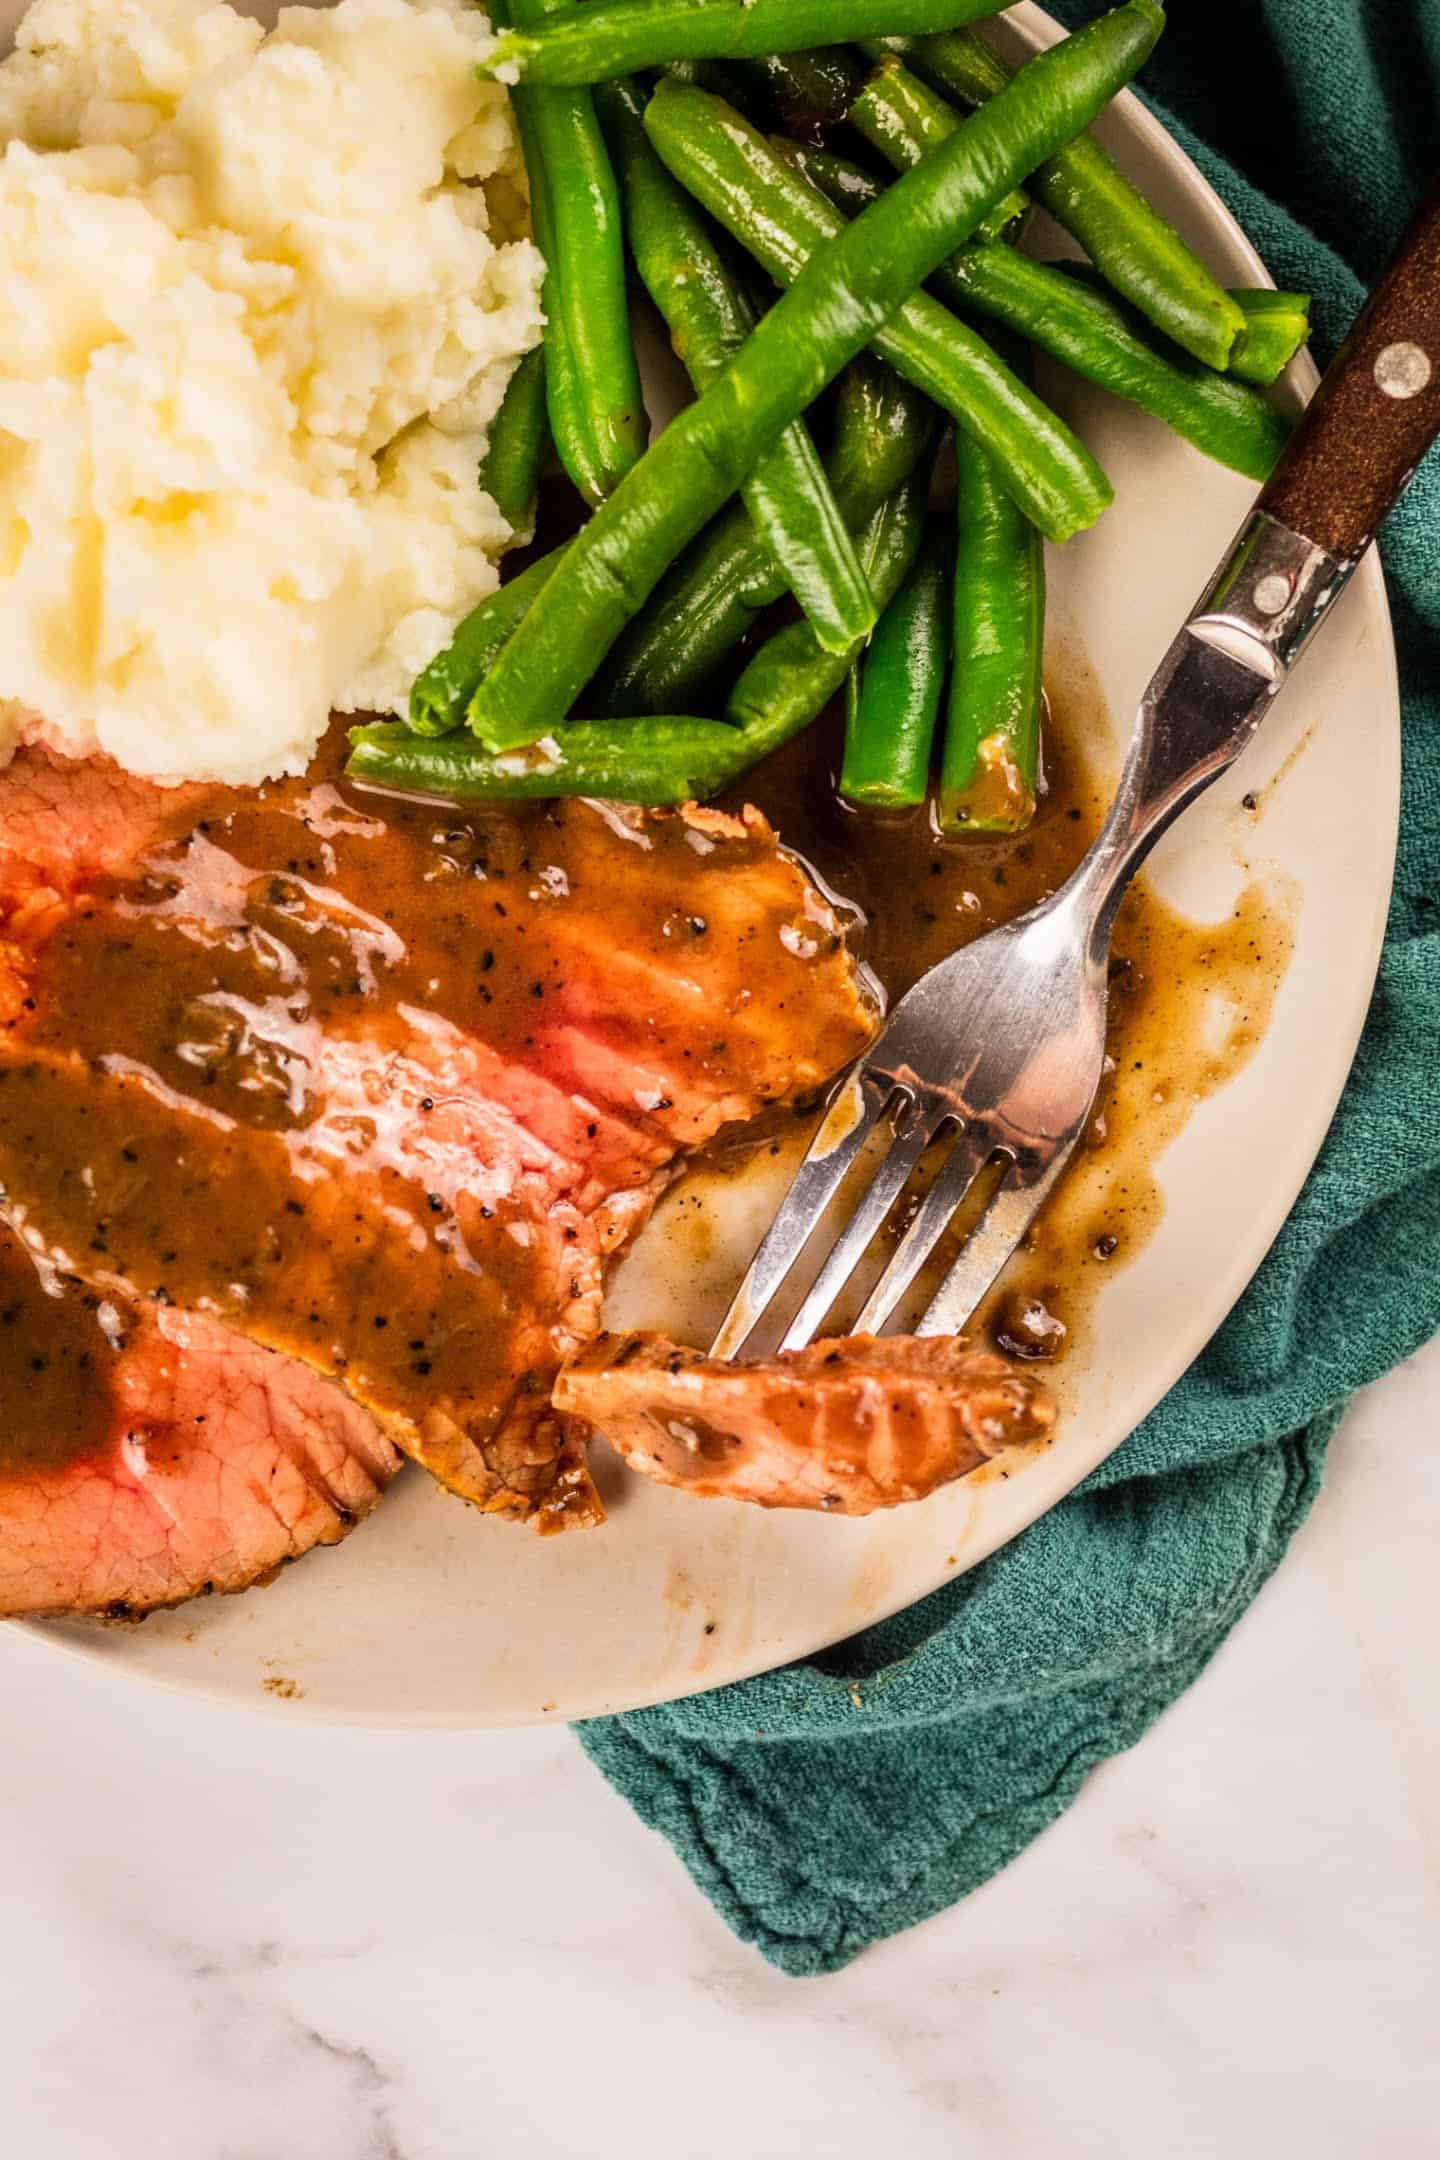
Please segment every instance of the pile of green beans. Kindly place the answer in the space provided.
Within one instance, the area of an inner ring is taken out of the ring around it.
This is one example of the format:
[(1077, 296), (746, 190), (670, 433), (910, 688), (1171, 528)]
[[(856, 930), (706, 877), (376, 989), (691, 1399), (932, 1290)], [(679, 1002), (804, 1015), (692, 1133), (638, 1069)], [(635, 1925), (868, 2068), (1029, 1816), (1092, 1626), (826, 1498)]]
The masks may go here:
[[(1065, 147), (1032, 177), (1031, 192), (1081, 244), (1111, 289), (1194, 359), (1263, 386), (1274, 382), (1309, 334), (1309, 297), (1263, 289), (1224, 289), (1171, 227), (1161, 220), (1094, 138), (1086, 136)], [(961, 121), (929, 85), (938, 84), (972, 107), (1004, 87), (1010, 73), (979, 37), (959, 32), (946, 36), (865, 41), (878, 69), (852, 103), (849, 116), (861, 133), (903, 170)], [(909, 55), (919, 75), (903, 66), (901, 55)]]
[[(826, 650), (803, 619), (776, 632), (754, 655), (730, 692), (723, 721), (677, 716), (627, 717), (569, 724), (524, 753), (484, 754), (467, 738), (426, 739), (399, 725), (382, 723), (352, 729), (349, 771), (359, 779), (440, 799), (475, 800), (579, 795), (663, 806), (714, 794), (812, 722), (844, 683), (861, 650), (861, 641), (839, 655)], [(858, 538), (858, 555), (878, 603), (884, 608), (908, 573), (923, 531), (929, 474), (926, 468), (912, 472), (869, 518)]]
[[(1159, 0), (1130, 0), (1014, 71), (967, 27), (999, 11), (994, 0), (502, 0), (482, 73), (512, 83), (537, 242), (546, 260), (544, 347), (519, 365), (492, 427), (479, 478), (520, 543), (534, 534), (539, 472), (549, 444), (593, 514), (476, 607), (413, 684), (406, 721), (355, 728), (349, 769), (367, 782), (447, 800), (581, 794), (659, 805), (715, 794), (848, 692), (841, 793), (865, 810), (913, 809), (931, 797), (939, 826), (960, 833), (1017, 831), (1032, 815), (1039, 783), (1044, 549), (1090, 527), (1113, 494), (1091, 453), (1032, 386), (1029, 346), (1143, 409), (1210, 455), (1258, 481), (1278, 457), (1287, 428), (1264, 394), (1305, 339), (1308, 304), (1299, 295), (1226, 290), (1137, 193), (1088, 131), (1164, 27)], [(627, 258), (664, 322), (696, 396), (649, 447), (625, 288)], [(1087, 263), (1031, 261), (1012, 245), (1033, 196), (1076, 238)], [(955, 509), (929, 510), (936, 439), (954, 429)], [(877, 153), (881, 172), (833, 153), (845, 139)]]
[[(1083, 378), (1141, 407), (1218, 462), (1261, 482), (1267, 477), (1287, 439), (1288, 427), (1280, 411), (1250, 385), (1198, 366), (1175, 348), (1167, 349), (1135, 314), (1084, 277), (1082, 266), (1042, 264), (1007, 246), (975, 242), (960, 248), (936, 273), (935, 286), (955, 308), (995, 322), (1067, 365)], [(856, 164), (825, 151), (787, 143), (782, 148), (788, 163), (839, 208), (851, 213), (879, 195), (882, 184)], [(1274, 312), (1282, 341), (1288, 342), (1295, 323), (1294, 295), (1263, 295), (1287, 304)]]
[[(1245, 316), (1238, 305), (1177, 234), (1146, 202), (1095, 138), (1086, 132), (1063, 146), (1028, 178), (1034, 198), (1075, 238), (1109, 283), (1158, 329), (1195, 358), (1218, 370), (1228, 367), (1245, 332)], [(1013, 79), (1010, 70), (978, 36), (954, 28), (945, 34), (904, 38), (891, 43), (929, 83), (979, 109)]]
[[(805, 410), (1002, 198), (1098, 113), (1147, 56), (1164, 22), (1157, 0), (1129, 0), (1030, 63), (960, 131), (818, 248), (717, 379), (667, 427), (570, 545), (562, 577), (547, 584), (493, 664), (471, 702), (468, 722), (486, 750), (500, 753), (539, 741), (570, 710), (627, 621), (637, 613), (670, 563), (738, 487), (776, 436)], [(705, 94), (666, 78), (646, 114), (668, 93), (709, 102)]]
[[(914, 290), (878, 327), (874, 349), (991, 451), (1025, 512), (1048, 537), (1060, 542), (1089, 527), (1111, 499), (1109, 482), (1072, 431), (1019, 380), (987, 343), (926, 294)], [(671, 171), (777, 280), (792, 284), (845, 230), (844, 217), (807, 186), (744, 117), (705, 91), (671, 80), (660, 84), (644, 116), (648, 134)], [(891, 198), (881, 192), (864, 215), (875, 216)]]
[[(923, 803), (929, 792), (935, 736), (942, 735), (933, 819), (942, 833), (1001, 834), (1022, 831), (1034, 816), (1039, 780), (1046, 574), (1041, 537), (1010, 496), (995, 462), (978, 442), (956, 435), (956, 507), (949, 531), (936, 520), (906, 582), (899, 586), (849, 687), (840, 794), (858, 807), (901, 810)], [(1014, 364), (1023, 371), (1026, 357), (1017, 349)]]
[[(613, 713), (675, 710), (702, 697), (709, 682), (785, 590), (778, 568), (741, 508), (723, 513), (657, 587), (649, 607), (627, 628), (594, 686), (602, 710)], [(838, 386), (832, 444), (826, 468), (833, 497), (850, 531), (861, 531), (878, 508), (909, 478), (934, 435), (934, 414), (926, 399), (881, 363), (863, 354), (847, 369)]]

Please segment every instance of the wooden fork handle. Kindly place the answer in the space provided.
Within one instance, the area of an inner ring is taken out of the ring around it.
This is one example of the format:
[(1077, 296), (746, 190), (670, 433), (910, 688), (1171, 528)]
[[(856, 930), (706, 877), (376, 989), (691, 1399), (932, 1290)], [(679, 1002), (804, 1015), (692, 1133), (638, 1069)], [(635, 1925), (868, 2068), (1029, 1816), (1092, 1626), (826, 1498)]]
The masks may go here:
[(1440, 429), (1440, 189), (1437, 185), (1414, 218), (1381, 281), (1361, 311), (1260, 498), (1258, 508), (1345, 563), (1360, 555), (1399, 498)]

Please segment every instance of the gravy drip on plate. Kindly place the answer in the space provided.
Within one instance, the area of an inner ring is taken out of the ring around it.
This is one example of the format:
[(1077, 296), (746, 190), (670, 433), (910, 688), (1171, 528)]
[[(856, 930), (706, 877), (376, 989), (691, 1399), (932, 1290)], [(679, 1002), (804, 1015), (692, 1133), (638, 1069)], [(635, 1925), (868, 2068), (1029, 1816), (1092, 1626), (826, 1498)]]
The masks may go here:
[(1259, 1044), (1290, 958), (1294, 938), (1287, 902), (1253, 881), (1244, 887), (1227, 919), (1199, 925), (1170, 908), (1142, 878), (1124, 905), (1116, 932), (1108, 1043), (1110, 1065), (1083, 1145), (1053, 1200), (980, 1315), (976, 1327), (1013, 1356), (1049, 1361), (1072, 1349), (1091, 1324), (1095, 1299), (1109, 1276), (1142, 1249), (1162, 1221), (1165, 1204), (1155, 1165), (1200, 1103), (1239, 1074)]
[[(1057, 1195), (975, 1321), (972, 1333), (1023, 1359), (1051, 1362), (1075, 1347), (1107, 1276), (1142, 1249), (1163, 1217), (1163, 1197), (1153, 1166), (1199, 1102), (1236, 1076), (1262, 1037), (1293, 946), (1287, 905), (1251, 881), (1240, 893), (1229, 918), (1214, 924), (1193, 923), (1167, 904), (1142, 875), (1123, 903), (1114, 939), (1107, 1072), (1086, 1139)], [(839, 727), (812, 729), (751, 777), (747, 792), (853, 914), (847, 932), (851, 946), (876, 975), (891, 1005), (927, 969), (957, 948), (1038, 903), (1065, 880), (1090, 844), (1108, 807), (1108, 788), (1096, 778), (1089, 746), (1107, 741), (1109, 726), (1102, 694), (1086, 664), (1071, 651), (1048, 679), (1044, 795), (1030, 832), (1013, 838), (936, 838), (927, 810), (886, 817), (850, 813), (834, 793)], [(789, 1119), (737, 1137), (734, 1147), (798, 1150), (808, 1137)], [(935, 1287), (953, 1247), (941, 1253), (922, 1281)], [(903, 1205), (887, 1228), (893, 1236), (903, 1224)]]

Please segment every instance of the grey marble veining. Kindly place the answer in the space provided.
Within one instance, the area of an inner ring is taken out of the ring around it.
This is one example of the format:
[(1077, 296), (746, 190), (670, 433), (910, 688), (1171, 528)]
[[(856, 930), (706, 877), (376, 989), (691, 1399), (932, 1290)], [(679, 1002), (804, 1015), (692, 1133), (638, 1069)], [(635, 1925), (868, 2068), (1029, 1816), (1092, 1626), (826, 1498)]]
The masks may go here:
[(568, 2160), (580, 2151), (637, 2160), (777, 2160), (813, 2150), (841, 2160), (898, 2152), (908, 2160), (1204, 2160), (1304, 2152), (1309, 2160), (1420, 2160), (1440, 2149), (1434, 2010), (1440, 1976), (1440, 1722), (1433, 1650), (1440, 1618), (1440, 1350), (1433, 1349), (1358, 1405), (1334, 1449), (1330, 1485), (1286, 1566), (1203, 1680), (1138, 1749), (1096, 1774), (1072, 1813), (984, 1892), (828, 1981), (786, 1981), (728, 1936), (661, 1845), (602, 1786), (563, 1731), (381, 1735), (245, 1716), (129, 1684), (17, 1634), (1, 1635), (0, 2152), (22, 2160), (481, 2160)]

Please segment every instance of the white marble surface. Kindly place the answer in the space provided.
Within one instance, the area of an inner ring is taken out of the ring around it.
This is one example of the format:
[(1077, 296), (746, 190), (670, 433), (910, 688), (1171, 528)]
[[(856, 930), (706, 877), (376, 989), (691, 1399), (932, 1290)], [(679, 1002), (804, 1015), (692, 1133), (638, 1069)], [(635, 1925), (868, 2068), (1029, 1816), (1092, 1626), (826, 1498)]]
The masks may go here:
[(1418, 2160), (1440, 2152), (1440, 2061), (1435, 2044), (1440, 1955), (1440, 1566), (1440, 1346), (1359, 1403), (1334, 1448), (1329, 1486), (1286, 1565), (1208, 1673), (1138, 1749), (1097, 1773), (1068, 1817), (968, 1903), (824, 1981), (786, 1981), (728, 1935), (664, 1848), (612, 1797), (563, 1731), (396, 1737), (249, 1717), (125, 1684), (16, 1634), (0, 1634), (0, 2152), (9, 2160), (550, 2160), (584, 2151), (641, 2160), (900, 2155), (907, 2160), (1143, 2160), (1302, 2154), (1309, 2160)]

